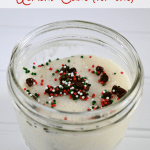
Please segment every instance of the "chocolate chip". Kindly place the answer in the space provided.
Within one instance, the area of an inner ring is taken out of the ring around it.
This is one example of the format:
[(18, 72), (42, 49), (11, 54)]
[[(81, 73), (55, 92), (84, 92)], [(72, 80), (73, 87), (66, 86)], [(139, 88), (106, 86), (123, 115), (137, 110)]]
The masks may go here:
[(72, 67), (74, 68), (70, 68), (69, 71), (69, 73), (72, 73), (73, 71), (73, 73), (78, 71), (75, 69), (77, 68)]
[(124, 96), (127, 92), (126, 90), (122, 88), (115, 85), (112, 87), (112, 91), (114, 95), (115, 93), (119, 99), (120, 98)]
[(105, 83), (108, 81), (108, 76), (105, 72), (100, 78), (100, 82), (101, 81)]
[(106, 99), (108, 96), (109, 98), (110, 99), (111, 99), (112, 93), (111, 92), (107, 92), (103, 94), (103, 98)]
[(25, 80), (27, 81), (26, 82), (30, 88), (33, 84), (34, 82), (34, 79), (33, 78), (29, 78)]
[(98, 76), (103, 72), (104, 68), (100, 66), (97, 66), (96, 68), (96, 72)]
[(112, 93), (115, 94), (117, 93), (118, 86), (114, 85), (112, 88)]

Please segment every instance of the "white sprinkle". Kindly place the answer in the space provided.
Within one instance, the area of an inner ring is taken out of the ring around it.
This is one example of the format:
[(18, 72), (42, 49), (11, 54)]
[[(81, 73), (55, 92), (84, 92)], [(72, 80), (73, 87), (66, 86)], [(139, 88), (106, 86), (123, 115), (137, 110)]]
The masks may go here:
[(87, 83), (88, 83), (87, 79), (86, 82)]
[(63, 94), (66, 95), (66, 93)]
[(115, 92), (115, 90), (112, 91)]
[(105, 91), (102, 92), (105, 93)]
[(63, 71), (60, 71), (60, 73), (63, 73)]
[(51, 97), (48, 98), (51, 99)]
[(72, 94), (75, 92), (71, 91), (71, 95)]
[(92, 101), (95, 101), (93, 98)]
[(106, 97), (106, 99), (109, 99), (109, 97)]
[(32, 94), (28, 95), (31, 96), (32, 96)]
[(84, 87), (87, 87), (87, 85), (84, 85)]
[(83, 93), (80, 93), (80, 95), (83, 95)]
[(78, 97), (78, 95), (75, 96)]
[(35, 85), (35, 82), (32, 83)]
[(82, 100), (83, 99), (86, 97), (82, 96)]
[(53, 87), (56, 88), (56, 86)]
[(62, 92), (59, 93), (62, 94)]
[(63, 67), (66, 68), (66, 66)]
[(55, 92), (54, 88), (52, 91), (53, 92)]
[(45, 89), (48, 89), (48, 87), (45, 87)]
[(80, 91), (78, 91), (78, 94), (80, 94)]
[(40, 102), (40, 99), (38, 99), (38, 102)]
[(50, 97), (53, 98), (53, 96)]
[(52, 101), (49, 101), (49, 105), (51, 102)]
[(110, 81), (110, 80), (111, 79), (107, 80)]

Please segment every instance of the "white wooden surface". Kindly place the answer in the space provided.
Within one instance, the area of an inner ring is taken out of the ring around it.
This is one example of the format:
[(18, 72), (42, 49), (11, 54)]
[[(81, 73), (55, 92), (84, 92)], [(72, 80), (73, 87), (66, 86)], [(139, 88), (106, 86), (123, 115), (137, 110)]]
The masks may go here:
[(149, 98), (150, 82), (150, 71), (149, 67), (150, 61), (149, 57), (150, 55), (150, 10), (146, 9), (145, 10), (121, 9), (71, 9), (44, 9), (25, 10), (17, 9), (1, 9), (0, 12), (0, 98), (0, 150), (30, 150), (25, 144), (21, 137), (20, 132), (14, 110), (11, 102), (8, 95), (6, 81), (6, 71), (13, 47), (19, 39), (35, 28), (44, 24), (55, 21), (72, 19), (73, 20), (85, 20), (100, 23), (116, 30), (126, 37), (134, 46), (139, 54), (143, 63), (145, 71), (145, 82), (142, 100), (138, 108), (134, 114), (129, 125), (126, 136), (117, 150), (150, 150), (150, 102)]

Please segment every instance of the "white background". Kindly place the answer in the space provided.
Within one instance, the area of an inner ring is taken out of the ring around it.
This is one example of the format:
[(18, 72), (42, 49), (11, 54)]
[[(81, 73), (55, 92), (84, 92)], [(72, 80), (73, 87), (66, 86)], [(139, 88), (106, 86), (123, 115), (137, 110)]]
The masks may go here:
[[(1, 8), (150, 8), (150, 0), (1, 0), (0, 7)], [(23, 5), (23, 3), (28, 4), (30, 5)], [(68, 3), (70, 4), (65, 4), (62, 2)], [(17, 4), (17, 2), (19, 3), (21, 4)]]
[(134, 114), (131, 120), (126, 136), (123, 141), (118, 150), (150, 150), (150, 116), (149, 118), (150, 110), (150, 101), (149, 97), (150, 83), (150, 66), (149, 68), (150, 60), (150, 9), (0, 9), (0, 98), (0, 150), (28, 150), (28, 149), (21, 138), (20, 132), (15, 115), (12, 104), (9, 98), (7, 90), (6, 81), (6, 70), (8, 65), (12, 50), (14, 46), (19, 39), (24, 36), (29, 32), (37, 27), (51, 22), (65, 20), (81, 20), (90, 21), (102, 24), (111, 28), (119, 32), (127, 38), (133, 45), (136, 49), (140, 56), (143, 63), (144, 68), (145, 72), (145, 81), (143, 98), (138, 108)]

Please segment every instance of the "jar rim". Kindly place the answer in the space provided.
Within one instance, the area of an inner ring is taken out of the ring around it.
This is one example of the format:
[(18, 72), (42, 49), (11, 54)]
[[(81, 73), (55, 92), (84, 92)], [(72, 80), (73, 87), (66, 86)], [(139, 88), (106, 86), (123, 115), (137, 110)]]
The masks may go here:
[[(12, 63), (14, 59), (14, 55), (19, 47), (19, 46), (24, 40), (28, 39), (28, 37), (33, 36), (42, 30), (47, 28), (51, 28), (55, 29), (59, 26), (64, 25), (66, 29), (69, 25), (74, 25), (76, 22), (80, 29), (81, 26), (88, 26), (90, 29), (90, 26), (94, 26), (99, 28), (107, 30), (113, 33), (117, 36), (126, 41), (126, 42), (132, 49), (132, 51), (130, 50), (134, 55), (134, 56), (137, 60), (137, 69), (136, 67), (137, 73), (134, 82), (131, 87), (130, 89), (125, 96), (122, 97), (119, 101), (101, 109), (93, 111), (81, 112), (73, 112), (65, 111), (54, 109), (51, 108), (38, 103), (39, 102), (33, 101), (32, 102), (32, 103), (37, 105), (44, 109), (54, 112), (72, 115), (83, 115), (87, 114), (92, 115), (96, 113), (94, 112), (101, 113), (111, 110), (109, 109), (118, 107), (124, 103), (126, 102), (126, 100), (131, 94), (137, 86), (139, 82), (140, 82), (142, 78), (144, 73), (143, 71), (143, 67), (139, 57), (135, 49), (129, 41), (123, 36), (119, 33), (114, 30), (107, 27), (103, 25), (91, 22), (78, 20), (68, 20), (64, 21), (60, 21), (47, 24), (37, 28), (29, 33), (20, 40), (16, 45), (13, 50), (11, 58), (10, 63)], [(14, 72), (12, 69), (10, 72), (14, 82), (18, 88), (20, 92), (22, 92), (26, 98), (31, 99), (31, 97), (27, 97), (27, 96), (20, 86), (15, 76), (14, 77)], [(9, 66), (8, 69), (9, 71)]]

